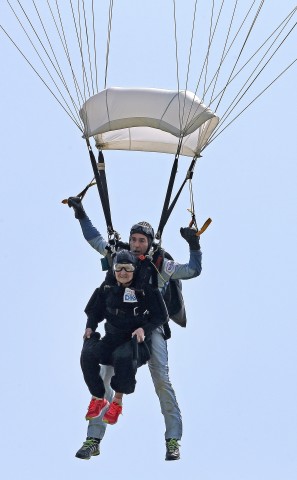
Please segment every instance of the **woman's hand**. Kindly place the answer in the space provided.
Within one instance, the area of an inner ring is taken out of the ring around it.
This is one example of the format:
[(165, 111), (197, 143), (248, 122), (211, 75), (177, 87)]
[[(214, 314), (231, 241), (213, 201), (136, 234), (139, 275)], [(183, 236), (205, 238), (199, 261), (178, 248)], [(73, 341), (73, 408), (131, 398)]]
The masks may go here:
[(137, 342), (140, 343), (144, 341), (145, 337), (144, 331), (143, 328), (139, 327), (139, 328), (135, 330), (132, 334), (132, 336), (133, 338), (136, 334), (137, 340)]

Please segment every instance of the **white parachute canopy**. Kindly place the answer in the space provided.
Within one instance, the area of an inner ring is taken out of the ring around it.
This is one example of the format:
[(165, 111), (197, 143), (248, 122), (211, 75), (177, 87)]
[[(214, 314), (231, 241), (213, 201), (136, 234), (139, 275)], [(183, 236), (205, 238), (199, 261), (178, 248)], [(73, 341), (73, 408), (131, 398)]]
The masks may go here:
[(147, 88), (126, 88), (114, 87), (105, 89), (87, 100), (80, 110), (80, 115), (84, 124), (84, 134), (85, 138), (94, 137), (98, 149), (147, 151), (154, 152), (171, 153), (175, 154), (181, 137), (183, 138), (180, 154), (193, 157), (199, 154), (201, 150), (205, 145), (219, 123), (219, 118), (194, 94), (188, 91), (177, 91)]

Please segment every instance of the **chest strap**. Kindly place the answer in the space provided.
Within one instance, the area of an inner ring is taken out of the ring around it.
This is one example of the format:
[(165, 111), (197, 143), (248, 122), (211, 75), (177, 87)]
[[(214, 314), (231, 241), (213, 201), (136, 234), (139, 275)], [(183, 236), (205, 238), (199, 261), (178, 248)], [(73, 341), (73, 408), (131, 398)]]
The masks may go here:
[(140, 315), (144, 316), (150, 313), (148, 312), (150, 311), (146, 310), (143, 312), (139, 312), (139, 306), (137, 306), (132, 310), (134, 311), (129, 312), (119, 309), (115, 309), (108, 307), (107, 306), (107, 310), (110, 314), (118, 316), (127, 316), (132, 315), (136, 317), (136, 316)]

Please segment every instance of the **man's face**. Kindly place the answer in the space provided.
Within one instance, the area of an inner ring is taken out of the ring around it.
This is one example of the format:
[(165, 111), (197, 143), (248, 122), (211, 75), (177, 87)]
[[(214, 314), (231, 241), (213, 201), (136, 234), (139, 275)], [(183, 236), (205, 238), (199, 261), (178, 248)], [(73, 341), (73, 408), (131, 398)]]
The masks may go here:
[(130, 237), (129, 246), (130, 244), (130, 250), (133, 254), (137, 256), (146, 254), (149, 244), (147, 237), (145, 235), (138, 233), (133, 233)]

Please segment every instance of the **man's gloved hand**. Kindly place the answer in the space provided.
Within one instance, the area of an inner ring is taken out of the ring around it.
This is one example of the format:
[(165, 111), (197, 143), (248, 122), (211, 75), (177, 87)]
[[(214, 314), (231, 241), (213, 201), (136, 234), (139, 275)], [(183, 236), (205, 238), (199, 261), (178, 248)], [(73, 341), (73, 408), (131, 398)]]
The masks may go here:
[(68, 200), (68, 206), (73, 208), (75, 213), (75, 218), (79, 219), (83, 219), (86, 215), (85, 211), (81, 202), (81, 199), (78, 197), (69, 197)]
[(182, 237), (188, 242), (191, 251), (192, 250), (200, 250), (200, 245), (199, 241), (200, 237), (198, 236), (196, 236), (196, 230), (193, 229), (189, 227), (184, 227), (186, 228), (180, 228), (180, 232)]

